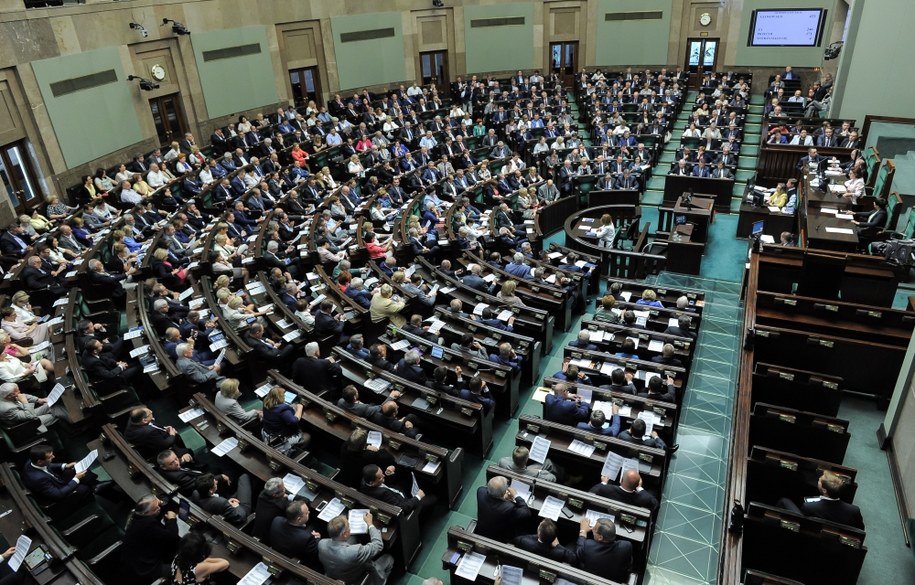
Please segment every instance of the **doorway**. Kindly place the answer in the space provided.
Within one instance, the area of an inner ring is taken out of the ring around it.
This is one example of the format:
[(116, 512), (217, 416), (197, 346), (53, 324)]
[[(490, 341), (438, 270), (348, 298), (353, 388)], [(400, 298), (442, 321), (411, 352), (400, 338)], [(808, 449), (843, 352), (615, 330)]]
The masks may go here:
[(574, 85), (574, 80), (577, 69), (578, 41), (550, 43), (550, 67), (552, 73), (559, 75), (564, 85), (569, 86)]
[(719, 38), (689, 38), (687, 41), (686, 69), (690, 75), (689, 87), (693, 88), (698, 87), (705, 72), (713, 72), (716, 68), (717, 57), (720, 40)]
[(18, 214), (28, 213), (34, 208), (43, 203), (43, 199), (31, 160), (28, 144), (23, 140), (0, 147), (0, 181), (12, 204)]
[(315, 66), (290, 70), (289, 76), (295, 107), (297, 108), (306, 106), (309, 101), (314, 101), (319, 107), (322, 102), (322, 95), (318, 68)]
[(420, 60), (421, 86), (426, 86), (432, 83), (436, 88), (440, 96), (444, 98), (450, 97), (450, 79), (448, 66), (447, 51), (445, 50), (436, 51), (422, 52), (419, 54)]
[(150, 108), (160, 145), (167, 145), (174, 141), (180, 141), (187, 131), (187, 125), (180, 102), (179, 93), (154, 98), (149, 100)]

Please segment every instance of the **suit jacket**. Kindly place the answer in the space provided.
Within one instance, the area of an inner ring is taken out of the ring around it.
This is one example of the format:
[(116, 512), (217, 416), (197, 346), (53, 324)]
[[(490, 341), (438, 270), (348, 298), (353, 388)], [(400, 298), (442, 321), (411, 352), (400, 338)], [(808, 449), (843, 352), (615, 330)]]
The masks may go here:
[(369, 486), (363, 485), (359, 488), (361, 492), (371, 497), (398, 507), (402, 508), (407, 515), (418, 507), (420, 503), (420, 499), (415, 496), (408, 498), (401, 492), (394, 487), (393, 490), (383, 486)]
[(467, 274), (460, 281), (467, 286), (474, 289), (489, 294), (490, 286), (482, 277), (472, 274)]
[(195, 483), (197, 479), (203, 472), (184, 468), (180, 468), (174, 471), (158, 468), (157, 471), (164, 479), (177, 486), (178, 490), (183, 494), (188, 495), (195, 489)]
[[(371, 568), (370, 563), (372, 559), (382, 552), (384, 546), (380, 531), (374, 526), (368, 526), (368, 533), (370, 540), (368, 544), (358, 544), (354, 538), (346, 542), (328, 538), (322, 539), (318, 542), (318, 556), (325, 570), (325, 575), (333, 579), (338, 579), (347, 583), (357, 583), (361, 581), (363, 575)], [(384, 578), (379, 578), (371, 581), (380, 583)]]
[(27, 289), (33, 291), (46, 288), (59, 287), (60, 284), (56, 277), (55, 277), (48, 272), (42, 269), (38, 269), (31, 266), (26, 266), (20, 274), (20, 278), (24, 282)]
[(482, 486), (477, 489), (476, 497), (478, 506), (476, 533), (482, 536), (505, 542), (515, 535), (519, 529), (524, 529), (524, 525), (533, 515), (526, 502), (520, 497), (516, 497), (513, 501), (509, 501), (491, 496), (486, 486)]
[(394, 373), (397, 375), (412, 382), (422, 385), (426, 380), (426, 375), (422, 368), (418, 365), (408, 365), (403, 358), (395, 365)]
[(166, 520), (158, 516), (135, 516), (125, 532), (120, 549), (120, 571), (125, 575), (130, 577), (129, 582), (146, 585), (161, 577), (162, 564), (169, 562), (176, 551), (180, 538), (176, 519)]
[(31, 462), (27, 462), (22, 471), (22, 480), (26, 487), (34, 493), (48, 500), (58, 501), (62, 500), (75, 491), (80, 484), (74, 477), (75, 473), (74, 468), (64, 469), (63, 464), (51, 463), (47, 466), (47, 472), (34, 466)]
[(229, 502), (227, 498), (217, 495), (202, 497), (197, 497), (195, 503), (203, 509), (211, 514), (216, 514), (220, 515), (228, 522), (236, 526), (244, 523), (247, 518), (247, 512), (244, 506), (239, 506), (233, 507)]
[(312, 528), (306, 525), (298, 526), (288, 523), (284, 517), (280, 515), (272, 519), (269, 532), (269, 542), (274, 549), (287, 556), (300, 559), (304, 565), (319, 571), (323, 571), (318, 556), (318, 540), (312, 534)]
[(659, 437), (653, 437), (646, 440), (646, 439), (639, 437), (633, 437), (628, 430), (621, 432), (618, 436), (618, 438), (637, 444), (655, 448), (663, 449), (667, 449), (666, 443)]
[(653, 512), (657, 510), (659, 503), (657, 499), (649, 492), (645, 490), (631, 492), (627, 492), (618, 485), (598, 483), (589, 490), (590, 492), (619, 502), (623, 502), (627, 504), (646, 508)]
[(321, 310), (320, 310), (315, 313), (315, 332), (318, 337), (322, 337), (333, 334), (338, 334), (342, 332), (344, 327), (344, 322), (336, 320), (333, 316)]
[(116, 361), (112, 356), (101, 353), (98, 357), (87, 351), (82, 354), (81, 359), (83, 369), (90, 375), (90, 379), (105, 380), (109, 380), (118, 378), (122, 372)]
[(187, 376), (193, 383), (203, 383), (211, 380), (215, 380), (218, 376), (216, 372), (197, 362), (187, 357), (181, 356), (176, 361), (177, 368)]
[(332, 390), (336, 388), (337, 380), (342, 373), (342, 369), (339, 363), (333, 363), (324, 358), (300, 357), (293, 362), (292, 373), (292, 378), (296, 383), (304, 385), (311, 390), (317, 392), (324, 390)]
[(587, 403), (579, 403), (573, 400), (568, 399), (564, 399), (554, 394), (547, 394), (544, 405), (544, 416), (547, 420), (571, 426), (575, 426), (578, 422), (587, 420), (589, 416), (589, 411)]
[(170, 448), (176, 443), (178, 436), (169, 434), (165, 429), (148, 424), (139, 424), (129, 421), (124, 431), (124, 436), (126, 440), (134, 444), (144, 456), (156, 455), (162, 451)]
[[(25, 247), (22, 247), (13, 235), (5, 231), (0, 238), (0, 249), (3, 255), (7, 255), (20, 257), (24, 254)], [(27, 241), (20, 237), (19, 239), (26, 247), (29, 245)]]
[(576, 554), (580, 568), (584, 570), (607, 579), (621, 583), (627, 582), (629, 577), (629, 571), (632, 561), (632, 543), (620, 539), (609, 543), (598, 542), (584, 537), (579, 537), (576, 548)]
[(255, 506), (255, 518), (253, 524), (252, 534), (266, 544), (271, 545), (272, 526), (274, 518), (278, 518), (285, 524), (285, 511), (288, 501), (285, 497), (275, 498), (270, 496), (262, 490), (257, 499)]
[(509, 543), (521, 549), (539, 556), (551, 559), (558, 562), (575, 565), (577, 558), (574, 552), (561, 545), (554, 546), (550, 543), (542, 543), (538, 538), (536, 534), (517, 536)]
[(418, 432), (416, 427), (410, 428), (406, 428), (405, 423), (397, 418), (385, 417), (380, 410), (371, 417), (371, 422), (382, 426), (388, 429), (405, 435), (412, 438), (416, 437)]
[(805, 501), (801, 508), (802, 513), (808, 516), (812, 516), (841, 524), (858, 528), (864, 530), (864, 525), (862, 516), (858, 506), (844, 502), (840, 500), (833, 500), (820, 497), (815, 499), (815, 501)]
[(862, 212), (858, 212), (855, 218), (864, 221), (857, 226), (859, 229), (870, 228), (884, 228), (887, 222), (888, 216), (886, 209), (877, 209), (876, 211)]

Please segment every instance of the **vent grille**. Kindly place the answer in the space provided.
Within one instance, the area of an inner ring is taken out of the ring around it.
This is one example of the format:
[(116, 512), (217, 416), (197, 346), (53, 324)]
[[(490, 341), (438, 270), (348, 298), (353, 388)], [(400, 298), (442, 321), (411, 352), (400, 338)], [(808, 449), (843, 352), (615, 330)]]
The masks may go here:
[(522, 17), (506, 17), (479, 19), (471, 20), (470, 24), (471, 28), (495, 27), (521, 25), (525, 25), (525, 17), (521, 16)]
[(204, 62), (241, 57), (243, 56), (261, 54), (261, 47), (260, 43), (253, 43), (244, 45), (206, 51), (203, 52), (203, 58)]
[(118, 81), (117, 75), (114, 69), (108, 70), (84, 76), (63, 80), (49, 84), (53, 97), (59, 97), (80, 91), (114, 83)]
[(371, 40), (384, 38), (388, 38), (396, 36), (395, 28), (391, 27), (389, 28), (375, 29), (342, 33), (340, 36), (341, 43), (353, 42)]
[(609, 13), (605, 13), (605, 21), (645, 20), (663, 19), (663, 11), (646, 11), (644, 12)]

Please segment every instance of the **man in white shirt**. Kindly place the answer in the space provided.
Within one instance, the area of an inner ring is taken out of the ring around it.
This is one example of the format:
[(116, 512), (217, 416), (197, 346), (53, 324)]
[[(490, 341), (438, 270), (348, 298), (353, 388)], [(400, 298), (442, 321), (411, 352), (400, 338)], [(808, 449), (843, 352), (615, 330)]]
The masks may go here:
[(120, 198), (122, 202), (134, 205), (142, 201), (141, 195), (133, 189), (129, 181), (123, 181), (121, 184)]
[(434, 137), (431, 131), (427, 131), (424, 136), (420, 141), (420, 146), (426, 148), (431, 151), (434, 147), (438, 144)]
[(146, 178), (148, 183), (152, 188), (157, 189), (165, 185), (169, 181), (169, 177), (165, 172), (161, 171), (158, 164), (152, 164)]
[(342, 144), (342, 138), (337, 132), (336, 128), (331, 128), (330, 132), (327, 135), (325, 141), (328, 146), (336, 146)]

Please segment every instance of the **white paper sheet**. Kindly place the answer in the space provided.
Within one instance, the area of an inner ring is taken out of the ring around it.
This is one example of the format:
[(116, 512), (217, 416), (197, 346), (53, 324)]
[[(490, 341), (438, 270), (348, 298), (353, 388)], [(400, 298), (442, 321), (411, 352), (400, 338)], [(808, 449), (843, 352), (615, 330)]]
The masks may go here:
[(305, 485), (305, 481), (300, 477), (292, 473), (287, 473), (283, 478), (283, 483), (286, 490), (289, 494), (296, 495)]
[(603, 518), (608, 520), (612, 523), (616, 522), (615, 521), (615, 517), (610, 514), (589, 509), (586, 512), (586, 517), (589, 523), (589, 526), (593, 528), (597, 520)]
[(381, 447), (383, 438), (382, 437), (382, 433), (378, 431), (368, 431), (367, 436), (367, 446)]
[(201, 408), (193, 408), (178, 414), (179, 418), (182, 422), (187, 423), (192, 420), (204, 415), (205, 411)]
[(90, 452), (82, 459), (75, 464), (74, 470), (78, 474), (89, 469), (89, 468), (94, 462), (98, 456), (98, 451), (99, 450), (95, 449)]
[(218, 444), (213, 447), (212, 452), (215, 456), (221, 457), (225, 455), (233, 449), (238, 446), (238, 439), (235, 437), (229, 437), (222, 441)]
[(345, 510), (345, 506), (339, 499), (335, 497), (326, 504), (317, 517), (326, 522), (340, 515)]
[(531, 491), (531, 486), (526, 483), (516, 479), (512, 479), (510, 482), (510, 486), (516, 490), (518, 496), (519, 496), (526, 501), (529, 499)]
[(48, 407), (52, 407), (59, 399), (63, 395), (65, 388), (61, 383), (57, 383), (49, 394), (47, 398), (47, 403)]
[(371, 511), (367, 509), (351, 509), (348, 513), (348, 519), (350, 531), (353, 534), (366, 534), (368, 531), (368, 526), (365, 521), (364, 516)]
[(8, 561), (8, 565), (12, 572), (17, 572), (28, 553), (32, 540), (25, 535), (20, 535), (17, 540), (14, 554), (10, 558)]
[(551, 441), (541, 436), (537, 436), (533, 440), (530, 452), (529, 459), (537, 463), (543, 464), (547, 457), (551, 445)]
[(619, 454), (612, 452), (608, 452), (601, 471), (601, 476), (605, 476), (612, 479), (618, 477), (624, 459)]
[(828, 226), (824, 228), (827, 233), (831, 233), (851, 235), (854, 234), (854, 230), (849, 228), (845, 228), (829, 227)]
[(565, 500), (557, 498), (551, 495), (547, 495), (537, 516), (557, 521), (562, 510), (566, 503)]
[(242, 579), (238, 581), (238, 585), (262, 585), (272, 576), (267, 566), (264, 562), (260, 562), (252, 568)]
[(486, 557), (482, 554), (471, 551), (464, 554), (458, 563), (455, 573), (456, 576), (471, 581), (475, 581), (485, 561)]
[(587, 457), (589, 457), (593, 454), (595, 450), (594, 446), (584, 442), (577, 439), (574, 439), (569, 446), (569, 450)]

